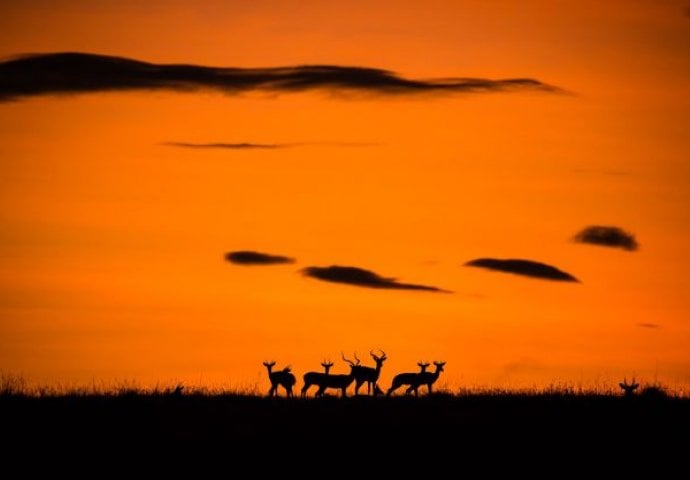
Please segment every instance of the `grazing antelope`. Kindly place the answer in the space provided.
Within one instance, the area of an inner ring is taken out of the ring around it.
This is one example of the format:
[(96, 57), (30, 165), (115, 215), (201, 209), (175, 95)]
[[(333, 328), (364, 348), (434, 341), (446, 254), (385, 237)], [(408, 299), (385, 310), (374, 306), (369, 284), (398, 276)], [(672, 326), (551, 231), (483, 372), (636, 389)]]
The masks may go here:
[(333, 364), (333, 362), (325, 361), (320, 364), (324, 367), (324, 373), (318, 372), (308, 372), (303, 375), (304, 385), (301, 391), (301, 397), (305, 397), (309, 388), (313, 385), (317, 385), (320, 386), (323, 382), (325, 377), (329, 375), (329, 371)]
[(355, 395), (358, 395), (359, 388), (366, 382), (367, 384), (367, 395), (372, 395), (372, 387), (376, 387), (377, 382), (380, 375), (381, 369), (384, 362), (387, 358), (386, 354), (381, 349), (379, 357), (370, 350), (370, 354), (376, 364), (375, 368), (359, 365), (360, 361), (355, 353), (354, 357), (356, 361), (356, 364), (346, 358), (341, 351), (341, 355), (344, 361), (348, 363), (354, 368), (355, 382)]
[(405, 391), (408, 394), (413, 391), (417, 397), (419, 386), (426, 385), (430, 396), (432, 392), (432, 386), (438, 378), (440, 374), (444, 369), (445, 362), (434, 362), (436, 369), (433, 373), (424, 371), (425, 367), (421, 362), (418, 364), (423, 370), (418, 373), (404, 373), (396, 375), (393, 379), (392, 385), (387, 392), (387, 396), (388, 396), (402, 385), (407, 385), (410, 387)]
[(635, 378), (633, 377), (632, 381), (629, 385), (627, 382), (627, 378), (625, 376), (623, 383), (619, 383), (619, 387), (624, 391), (624, 396), (627, 397), (632, 397), (635, 393), (639, 386), (639, 384), (635, 382)]
[(292, 388), (296, 382), (296, 378), (291, 372), (290, 366), (285, 367), (283, 370), (273, 372), (272, 369), (276, 362), (263, 362), (263, 365), (267, 368), (270, 382), (271, 382), (271, 387), (268, 394), (270, 396), (278, 395), (278, 386), (282, 386), (285, 388), (287, 397), (291, 397), (293, 393)]

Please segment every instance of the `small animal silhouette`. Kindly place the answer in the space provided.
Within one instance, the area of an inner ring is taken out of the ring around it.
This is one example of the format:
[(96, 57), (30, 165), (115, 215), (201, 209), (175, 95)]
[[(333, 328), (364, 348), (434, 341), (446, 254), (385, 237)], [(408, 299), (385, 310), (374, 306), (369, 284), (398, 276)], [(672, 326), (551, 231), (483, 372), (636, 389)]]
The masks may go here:
[(629, 385), (627, 382), (627, 377), (624, 377), (623, 383), (619, 383), (619, 387), (624, 391), (624, 396), (626, 397), (630, 397), (634, 395), (639, 386), (639, 384), (635, 382), (635, 378), (633, 377), (632, 381)]
[(320, 387), (323, 382), (324, 384), (325, 378), (329, 375), (329, 371), (333, 364), (333, 363), (329, 361), (325, 361), (320, 364), (324, 367), (324, 373), (318, 372), (308, 372), (303, 375), (304, 385), (301, 390), (301, 397), (306, 397), (308, 390), (312, 385), (316, 385)]
[(438, 378), (440, 373), (444, 371), (445, 362), (434, 362), (433, 362), (437, 369), (433, 373), (425, 371), (426, 367), (422, 362), (418, 363), (421, 369), (421, 371), (417, 373), (403, 373), (396, 375), (393, 379), (392, 384), (386, 395), (389, 396), (397, 389), (403, 385), (409, 385), (406, 394), (413, 392), (417, 397), (418, 393), (418, 388), (422, 385), (426, 385), (430, 396), (432, 392), (432, 386)]
[(271, 387), (268, 394), (271, 397), (278, 394), (278, 386), (282, 386), (286, 389), (286, 394), (289, 398), (293, 395), (292, 388), (296, 382), (296, 378), (291, 372), (290, 365), (281, 370), (273, 372), (272, 369), (276, 362), (265, 362), (262, 364), (267, 368)]
[(344, 361), (350, 364), (353, 368), (355, 379), (355, 395), (358, 395), (358, 391), (365, 382), (367, 383), (367, 395), (372, 395), (372, 387), (375, 387), (379, 378), (382, 366), (387, 357), (384, 351), (379, 349), (381, 355), (377, 355), (370, 351), (370, 355), (374, 360), (376, 364), (375, 368), (360, 365), (360, 361), (355, 352), (354, 357), (356, 361), (356, 364), (346, 358), (341, 351), (341, 355)]

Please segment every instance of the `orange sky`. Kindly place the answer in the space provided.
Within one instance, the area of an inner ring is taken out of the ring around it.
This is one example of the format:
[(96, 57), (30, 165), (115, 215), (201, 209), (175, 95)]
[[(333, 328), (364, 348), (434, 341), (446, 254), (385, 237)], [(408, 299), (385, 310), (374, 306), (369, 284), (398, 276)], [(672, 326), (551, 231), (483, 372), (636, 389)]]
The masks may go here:
[[(380, 382), (387, 387), (394, 372), (416, 369), (417, 360), (446, 360), (441, 386), (610, 385), (624, 375), (686, 388), (690, 385), (690, 188), (690, 18), (684, 1), (566, 2), (332, 2), (141, 2), (105, 1), (28, 1), (0, 7), (0, 57), (23, 53), (76, 51), (122, 56), (151, 62), (256, 67), (321, 63), (386, 68), (408, 77), (535, 78), (569, 91), (568, 95), (526, 91), (424, 96), (343, 95), (320, 92), (228, 95), (212, 92), (131, 92), (35, 97), (0, 104), (0, 369), (35, 382), (66, 385), (134, 380), (144, 385), (182, 380), (194, 384), (268, 388), (262, 360), (291, 364), (298, 375), (341, 353), (381, 347), (389, 354)], [(308, 265), (356, 265), (405, 282), (440, 286), (454, 294), (360, 288), (308, 279), (297, 272)], [(545, 281), (461, 266), (475, 257), (524, 258), (550, 263), (578, 277), (580, 284)], [(570, 238), (584, 226), (615, 225), (634, 233), (642, 247), (634, 252), (574, 243)], [(193, 150), (160, 145), (167, 142), (365, 142), (360, 146), (321, 144), (273, 150)], [(245, 249), (292, 256), (297, 264), (243, 268), (223, 261), (224, 252)], [(333, 371), (346, 371), (345, 364), (337, 360)]]

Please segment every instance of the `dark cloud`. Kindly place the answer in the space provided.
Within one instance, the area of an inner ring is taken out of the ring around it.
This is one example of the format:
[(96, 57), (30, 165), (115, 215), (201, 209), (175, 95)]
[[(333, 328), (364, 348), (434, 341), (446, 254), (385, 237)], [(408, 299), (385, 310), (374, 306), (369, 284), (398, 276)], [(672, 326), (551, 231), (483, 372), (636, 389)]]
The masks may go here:
[(312, 266), (301, 270), (304, 274), (310, 277), (325, 281), (354, 285), (363, 287), (385, 289), (418, 290), (451, 293), (447, 291), (433, 286), (402, 283), (398, 282), (395, 278), (388, 278), (382, 277), (371, 271), (355, 267), (345, 266), (334, 266), (322, 267)]
[(294, 263), (295, 259), (288, 257), (279, 255), (275, 255), (252, 251), (233, 251), (225, 254), (225, 260), (234, 264), (247, 265), (268, 265), (281, 264)]
[(644, 328), (648, 328), (653, 329), (660, 328), (660, 326), (659, 324), (651, 323), (637, 323), (636, 326)]
[(585, 228), (573, 237), (576, 242), (616, 248), (621, 248), (632, 252), (638, 248), (638, 244), (633, 234), (625, 231), (618, 227), (612, 226), (602, 226), (594, 225)]
[(164, 142), (163, 145), (185, 148), (200, 149), (222, 149), (241, 150), (264, 149), (277, 149), (307, 146), (324, 146), (347, 147), (359, 147), (374, 146), (379, 144), (374, 143), (358, 142), (303, 142), (281, 143), (270, 143), (266, 144), (256, 143), (198, 143), (176, 142)]
[(203, 88), (217, 89), (230, 94), (252, 91), (292, 92), (319, 89), (360, 91), (378, 94), (406, 94), (440, 92), (463, 92), (467, 93), (518, 90), (537, 90), (560, 93), (560, 89), (530, 78), (518, 78), (493, 80), (478, 78), (454, 78), (430, 80), (407, 79), (385, 70), (373, 68), (329, 65), (305, 65), (265, 68), (225, 68), (180, 64), (154, 64), (120, 57), (69, 52), (65, 53), (33, 54), (14, 58), (0, 63), (0, 101), (44, 94), (67, 94), (138, 89), (195, 90)]
[(579, 282), (576, 278), (570, 274), (550, 265), (535, 261), (520, 259), (505, 259), (482, 258), (469, 261), (465, 265), (526, 276), (543, 279), (558, 281)]

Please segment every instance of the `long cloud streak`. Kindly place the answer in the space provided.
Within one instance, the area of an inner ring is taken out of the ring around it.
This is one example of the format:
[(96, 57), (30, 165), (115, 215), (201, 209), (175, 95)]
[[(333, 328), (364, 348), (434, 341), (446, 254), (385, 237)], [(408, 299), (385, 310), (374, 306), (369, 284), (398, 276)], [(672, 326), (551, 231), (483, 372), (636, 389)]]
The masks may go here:
[(277, 149), (310, 146), (356, 147), (366, 147), (380, 145), (376, 143), (356, 142), (302, 142), (280, 143), (251, 143), (247, 142), (235, 143), (199, 143), (177, 142), (164, 142), (163, 145), (183, 148), (198, 149), (226, 149), (230, 150)]
[(496, 271), (532, 277), (541, 279), (557, 281), (578, 282), (576, 278), (570, 274), (550, 265), (530, 260), (518, 259), (505, 259), (481, 258), (469, 261), (465, 265), (467, 266), (478, 267)]
[(331, 282), (348, 284), (363, 287), (382, 289), (416, 290), (451, 293), (447, 291), (433, 286), (403, 283), (399, 282), (394, 278), (389, 278), (383, 277), (371, 271), (356, 267), (331, 265), (333, 266), (321, 267), (313, 266), (303, 269), (302, 272), (307, 276), (321, 280)]
[(532, 78), (486, 79), (481, 78), (407, 79), (389, 71), (375, 68), (329, 65), (305, 65), (265, 68), (227, 68), (180, 64), (155, 64), (126, 58), (93, 54), (69, 52), (27, 55), (0, 62), (0, 102), (30, 96), (128, 90), (181, 90), (216, 89), (232, 95), (252, 91), (292, 92), (320, 89), (340, 91), (358, 91), (382, 95), (432, 93), (468, 93), (523, 90), (536, 90), (559, 93), (560, 89)]

